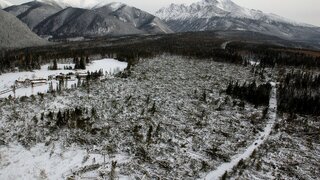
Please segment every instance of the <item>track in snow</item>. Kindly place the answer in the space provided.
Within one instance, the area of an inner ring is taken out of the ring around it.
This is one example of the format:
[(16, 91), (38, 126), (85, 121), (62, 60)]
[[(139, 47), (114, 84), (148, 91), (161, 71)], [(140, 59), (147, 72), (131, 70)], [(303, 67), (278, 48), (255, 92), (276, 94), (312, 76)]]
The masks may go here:
[(225, 50), (227, 45), (232, 41), (228, 41), (226, 42), (225, 42), (221, 44), (221, 48)]
[(250, 157), (254, 150), (258, 148), (259, 146), (263, 144), (270, 134), (273, 126), (274, 126), (276, 119), (277, 110), (277, 106), (276, 91), (277, 91), (276, 87), (276, 83), (271, 83), (272, 87), (271, 96), (269, 102), (268, 118), (269, 120), (266, 127), (265, 127), (263, 132), (261, 132), (259, 136), (242, 154), (238, 154), (234, 156), (231, 158), (231, 162), (225, 163), (221, 165), (215, 170), (206, 175), (204, 179), (207, 180), (214, 180), (218, 179), (222, 176), (223, 176), (225, 172), (231, 172), (233, 168), (237, 166), (237, 165), (242, 159), (244, 160)]

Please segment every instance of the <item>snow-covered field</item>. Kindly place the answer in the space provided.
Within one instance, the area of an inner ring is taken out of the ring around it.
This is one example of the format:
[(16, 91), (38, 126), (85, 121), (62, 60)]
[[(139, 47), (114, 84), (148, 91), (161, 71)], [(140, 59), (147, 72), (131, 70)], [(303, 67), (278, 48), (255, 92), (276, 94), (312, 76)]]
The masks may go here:
[[(5, 168), (1, 169), (0, 174), (1, 179), (11, 180), (20, 179), (63, 179), (74, 174), (79, 168), (94, 165), (104, 166), (106, 167), (110, 166), (111, 161), (117, 161), (119, 164), (127, 162), (131, 159), (127, 156), (122, 154), (118, 154), (111, 157), (110, 156), (97, 153), (91, 153), (74, 145), (66, 149), (59, 142), (55, 142), (47, 146), (43, 143), (39, 143), (27, 150), (19, 144), (11, 143), (6, 147), (0, 149), (1, 157), (0, 166)], [(83, 178), (90, 178), (90, 175), (84, 176), (82, 175)], [(96, 177), (96, 174), (90, 174)]]
[[(103, 59), (94, 61), (87, 65), (86, 70), (64, 70), (64, 66), (68, 66), (74, 67), (74, 64), (58, 64), (58, 68), (61, 70), (48, 70), (49, 65), (43, 65), (40, 70), (35, 70), (31, 72), (22, 72), (8, 73), (0, 75), (0, 92), (5, 92), (0, 94), (0, 98), (5, 98), (11, 95), (13, 97), (17, 97), (35, 95), (39, 93), (44, 93), (48, 92), (51, 82), (54, 90), (58, 87), (59, 81), (53, 80), (48, 80), (48, 77), (53, 75), (54, 76), (58, 75), (61, 73), (65, 74), (78, 72), (81, 73), (85, 73), (88, 71), (92, 72), (99, 71), (101, 68), (105, 74), (107, 71), (109, 76), (120, 71), (123, 71), (127, 66), (127, 62), (120, 62), (114, 59)], [(31, 85), (28, 87), (24, 87), (16, 88), (15, 93), (12, 91), (12, 87), (15, 83), (16, 80), (25, 80), (30, 78), (30, 80), (37, 79), (47, 79), (47, 82), (33, 87)], [(69, 89), (77, 84), (77, 80), (66, 81), (65, 88)]]

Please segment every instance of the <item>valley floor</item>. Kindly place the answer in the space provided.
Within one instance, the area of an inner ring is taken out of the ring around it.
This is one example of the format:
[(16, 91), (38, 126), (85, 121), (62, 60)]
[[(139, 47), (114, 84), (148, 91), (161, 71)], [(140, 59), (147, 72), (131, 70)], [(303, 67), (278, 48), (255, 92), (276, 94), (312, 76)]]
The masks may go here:
[[(127, 78), (115, 78), (93, 83), (74, 90), (16, 100), (0, 100), (0, 179), (19, 179), (23, 177), (30, 179), (65, 179), (70, 176), (79, 179), (117, 177), (121, 179), (201, 179), (225, 163), (229, 162), (250, 149), (250, 156), (245, 156), (243, 161), (237, 161), (236, 165), (224, 170), (231, 170), (225, 176), (235, 179), (260, 179), (277, 178), (278, 172), (287, 171), (280, 166), (290, 158), (290, 152), (301, 151), (297, 145), (287, 149), (282, 145), (287, 143), (296, 144), (302, 139), (292, 131), (284, 133), (287, 129), (281, 122), (276, 121), (275, 127), (272, 129), (277, 111), (271, 109), (275, 104), (275, 88), (272, 96), (268, 118), (263, 117), (264, 107), (257, 107), (226, 95), (225, 90), (230, 80), (243, 82), (257, 80), (258, 84), (272, 79), (268, 75), (266, 80), (261, 80), (251, 72), (251, 68), (231, 64), (219, 63), (209, 60), (188, 59), (183, 57), (163, 55), (155, 58), (142, 60), (131, 69), (131, 75)], [(312, 160), (299, 168), (303, 176), (313, 178), (319, 171), (319, 142), (311, 142), (313, 149), (306, 149), (306, 153)], [(284, 173), (281, 177), (285, 179), (293, 176), (289, 173)], [(303, 162), (303, 158), (297, 158), (294, 162), (298, 165)], [(306, 169), (312, 164), (314, 170)], [(279, 156), (277, 150), (284, 155)], [(297, 169), (288, 168), (293, 172)], [(303, 157), (302, 153), (296, 156)]]
[[(65, 80), (63, 87), (67, 89), (77, 86), (78, 81), (75, 74), (86, 74), (88, 71), (92, 73), (101, 70), (106, 76), (110, 76), (123, 70), (127, 67), (127, 63), (118, 61), (113, 59), (99, 59), (101, 60), (96, 60), (87, 65), (86, 70), (74, 70), (75, 63), (69, 63), (59, 64), (58, 70), (49, 70), (50, 64), (43, 65), (39, 70), (30, 71), (26, 71), (7, 73), (0, 75), (0, 98), (6, 98), (10, 96), (14, 97), (18, 97), (36, 95), (39, 93), (46, 93), (50, 91), (50, 87), (55, 90), (59, 88), (59, 80), (52, 78), (50, 79), (49, 77), (63, 76), (67, 76), (68, 74), (72, 74), (72, 78)], [(15, 81), (25, 82), (30, 80), (38, 82), (37, 84), (33, 85), (30, 83), (18, 83)], [(71, 67), (71, 69), (65, 69), (65, 67)], [(13, 86), (15, 86), (14, 90), (13, 92)]]

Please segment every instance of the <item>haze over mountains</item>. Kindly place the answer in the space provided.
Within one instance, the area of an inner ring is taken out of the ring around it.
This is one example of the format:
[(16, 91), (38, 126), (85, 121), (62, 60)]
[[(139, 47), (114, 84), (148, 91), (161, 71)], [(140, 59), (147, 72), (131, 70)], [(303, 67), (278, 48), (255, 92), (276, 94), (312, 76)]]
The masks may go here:
[(13, 5), (13, 4), (5, 0), (0, 0), (0, 9), (4, 9), (5, 8)]
[(240, 6), (229, 0), (203, 0), (199, 2), (191, 4), (190, 6), (182, 4), (171, 4), (170, 6), (163, 8), (156, 12), (156, 15), (166, 22), (172, 30), (176, 32), (195, 31), (218, 30), (232, 30), (253, 31), (276, 36), (286, 39), (295, 40), (320, 41), (320, 28), (305, 24), (295, 22), (273, 14), (266, 14), (261, 11), (248, 9)]

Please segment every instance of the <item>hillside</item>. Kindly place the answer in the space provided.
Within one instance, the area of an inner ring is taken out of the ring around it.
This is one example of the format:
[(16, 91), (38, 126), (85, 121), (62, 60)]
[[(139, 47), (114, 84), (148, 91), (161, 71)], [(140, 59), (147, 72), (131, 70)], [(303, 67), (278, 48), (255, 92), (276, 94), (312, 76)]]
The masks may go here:
[(6, 11), (16, 16), (23, 22), (29, 26), (31, 30), (32, 29), (42, 21), (46, 19), (48, 17), (58, 12), (63, 9), (60, 6), (56, 5), (52, 5), (40, 2), (35, 1), (31, 1), (33, 2), (30, 2), (19, 5), (12, 6), (5, 9), (5, 11)]
[(0, 20), (1, 18), (0, 25), (0, 48), (4, 48), (23, 47), (32, 46), (43, 45), (47, 43), (46, 41), (42, 39), (32, 32), (31, 31), (27, 26), (14, 16), (2, 10), (0, 10)]
[(35, 27), (34, 31), (40, 35), (52, 35), (58, 37), (62, 36), (65, 37), (92, 36), (115, 35), (138, 34), (146, 34), (169, 33), (173, 32), (160, 19), (139, 9), (122, 4), (116, 3), (111, 3), (111, 4), (93, 9), (86, 9), (69, 7), (51, 16)]

